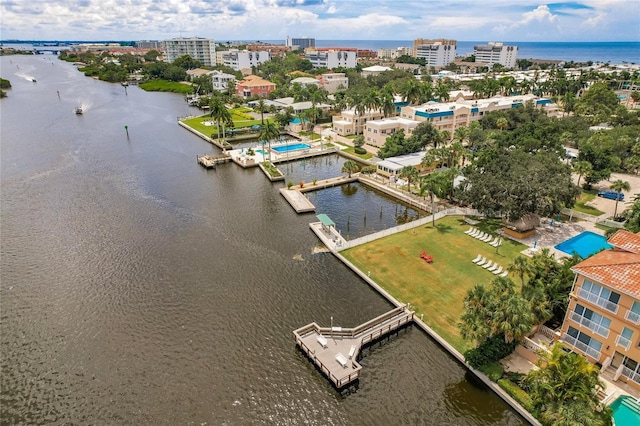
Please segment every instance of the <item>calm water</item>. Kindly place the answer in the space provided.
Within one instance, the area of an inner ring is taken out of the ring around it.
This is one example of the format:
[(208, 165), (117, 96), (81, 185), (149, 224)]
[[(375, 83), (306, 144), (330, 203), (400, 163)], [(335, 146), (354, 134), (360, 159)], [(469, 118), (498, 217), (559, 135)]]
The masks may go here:
[[(312, 215), (297, 215), (258, 169), (242, 170), (229, 163), (208, 172), (196, 164), (196, 154), (217, 153), (211, 146), (177, 126), (175, 118), (192, 112), (179, 95), (155, 93), (104, 83), (83, 76), (71, 66), (47, 55), (38, 57), (0, 57), (1, 75), (13, 83), (8, 98), (1, 100), (1, 204), (0, 290), (2, 341), (0, 412), (3, 424), (397, 424), (510, 425), (524, 422), (496, 396), (474, 383), (465, 370), (418, 329), (411, 328), (367, 351), (360, 385), (347, 395), (338, 394), (293, 345), (292, 330), (313, 321), (353, 326), (389, 310), (391, 306), (329, 254), (312, 254), (318, 241), (308, 227)], [(72, 110), (82, 102), (87, 113), (77, 117)]]

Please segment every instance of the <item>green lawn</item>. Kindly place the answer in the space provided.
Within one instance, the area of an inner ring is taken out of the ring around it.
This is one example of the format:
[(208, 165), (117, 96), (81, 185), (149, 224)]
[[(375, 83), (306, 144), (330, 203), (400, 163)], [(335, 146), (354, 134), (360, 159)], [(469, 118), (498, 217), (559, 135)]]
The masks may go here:
[(605, 213), (593, 207), (587, 205), (585, 204), (589, 202), (595, 198), (597, 191), (595, 190), (583, 190), (574, 207), (572, 208), (575, 210), (584, 213), (597, 216), (604, 214)]
[(138, 84), (140, 88), (146, 91), (150, 91), (171, 92), (180, 93), (184, 94), (193, 93), (193, 86), (182, 82), (176, 82), (164, 80), (151, 80), (144, 83)]
[[(208, 113), (194, 118), (183, 120), (184, 124), (200, 132), (207, 136), (215, 135), (217, 138), (217, 128), (216, 124), (209, 126), (202, 123), (204, 122), (213, 120)], [(246, 114), (238, 113), (231, 110), (235, 128), (249, 127), (257, 124), (261, 124), (261, 119), (254, 119), (249, 116), (248, 117), (252, 119), (246, 119)], [(269, 120), (265, 117), (265, 122)], [(221, 130), (221, 138), (222, 136), (222, 128)]]
[[(435, 229), (431, 224), (393, 235), (341, 252), (346, 258), (363, 271), (371, 271), (371, 277), (399, 301), (411, 304), (418, 316), (424, 314), (423, 320), (446, 340), (462, 353), (474, 345), (462, 339), (457, 325), (463, 312), (462, 302), (468, 290), (478, 284), (488, 285), (496, 276), (471, 262), (479, 253), (507, 268), (526, 246), (506, 239), (496, 254), (496, 248), (463, 233), (470, 228), (460, 217), (446, 217), (436, 222)], [(492, 232), (501, 227), (499, 220), (485, 219), (475, 227), (487, 232)], [(426, 263), (419, 255), (424, 251), (435, 259), (431, 264)], [(519, 278), (509, 275), (519, 287)]]
[(373, 154), (369, 152), (368, 152), (365, 154), (356, 154), (353, 147), (350, 146), (343, 150), (342, 151), (352, 155), (356, 156), (365, 160), (367, 160), (373, 157)]

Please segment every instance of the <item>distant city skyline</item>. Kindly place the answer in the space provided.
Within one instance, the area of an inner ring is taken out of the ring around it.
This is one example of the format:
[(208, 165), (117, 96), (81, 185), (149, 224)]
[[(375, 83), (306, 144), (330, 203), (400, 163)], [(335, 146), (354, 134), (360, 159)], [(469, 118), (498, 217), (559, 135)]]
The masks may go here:
[(203, 37), (218, 41), (237, 40), (285, 40), (287, 36), (323, 39), (366, 40), (410, 40), (416, 38), (448, 38), (457, 40), (578, 42), (583, 41), (640, 41), (640, 0), (591, 0), (548, 2), (501, 0), (443, 0), (439, 1), (407, 0), (171, 0), (37, 0), (31, 1), (5, 0), (0, 5), (1, 39), (41, 40), (161, 40), (179, 37)]

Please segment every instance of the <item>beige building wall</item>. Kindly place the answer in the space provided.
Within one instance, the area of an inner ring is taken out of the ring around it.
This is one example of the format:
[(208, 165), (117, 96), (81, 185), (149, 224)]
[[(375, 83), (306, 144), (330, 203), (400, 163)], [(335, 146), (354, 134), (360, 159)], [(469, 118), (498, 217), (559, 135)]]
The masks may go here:
[(379, 111), (368, 110), (361, 116), (356, 114), (354, 110), (343, 111), (340, 115), (337, 115), (332, 118), (332, 127), (335, 132), (342, 136), (358, 135), (363, 133), (366, 122), (380, 119), (384, 117), (383, 113)]
[(632, 372), (625, 364), (632, 366), (640, 364), (640, 300), (596, 280), (590, 279), (578, 274), (570, 299), (567, 313), (562, 327), (560, 340), (570, 349), (585, 356), (593, 363), (604, 364), (606, 369), (608, 362), (615, 371), (618, 379), (640, 390), (640, 366)]

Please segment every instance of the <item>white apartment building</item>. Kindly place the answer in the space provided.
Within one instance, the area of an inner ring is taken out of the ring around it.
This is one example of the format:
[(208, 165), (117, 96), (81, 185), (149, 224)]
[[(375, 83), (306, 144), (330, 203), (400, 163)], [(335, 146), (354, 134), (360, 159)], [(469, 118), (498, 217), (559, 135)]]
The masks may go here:
[(213, 89), (219, 92), (225, 92), (228, 90), (228, 86), (230, 82), (235, 82), (236, 79), (234, 75), (225, 73), (218, 70), (216, 70), (211, 73)]
[(165, 62), (172, 62), (177, 58), (181, 56), (188, 55), (192, 58), (199, 61), (204, 66), (216, 66), (216, 61), (215, 44), (214, 40), (194, 37), (195, 38), (176, 38), (164, 41), (165, 55)]
[(345, 73), (326, 73), (318, 77), (320, 83), (320, 87), (324, 89), (331, 94), (348, 89), (349, 85), (349, 80)]
[(435, 66), (433, 67), (445, 66), (454, 61), (456, 56), (456, 51), (457, 41), (441, 39), (434, 40), (416, 39), (414, 42), (414, 48), (413, 55), (417, 58), (425, 58), (427, 66)]
[(353, 48), (324, 48), (322, 49), (308, 49), (305, 53), (305, 58), (309, 60), (315, 68), (323, 68), (332, 69), (338, 67), (355, 68), (357, 64), (357, 49)]
[(395, 49), (378, 49), (377, 53), (377, 57), (381, 59), (396, 59), (401, 56), (405, 55), (412, 56), (414, 50), (410, 47), (398, 47)]
[(497, 62), (507, 68), (515, 68), (517, 59), (518, 47), (505, 45), (500, 42), (490, 42), (485, 45), (474, 45), (474, 54), (477, 62), (481, 62), (486, 63), (492, 66)]
[(365, 143), (377, 147), (382, 147), (386, 141), (387, 137), (400, 130), (400, 129), (404, 130), (405, 137), (409, 137), (419, 123), (419, 121), (398, 117), (390, 117), (377, 120), (366, 121), (364, 133)]
[(248, 51), (246, 50), (240, 51), (236, 49), (221, 52), (221, 59), (223, 64), (232, 68), (237, 71), (244, 69), (250, 69), (254, 66), (256, 66), (270, 60), (270, 53), (267, 51)]
[(303, 50), (307, 48), (315, 48), (315, 38), (309, 38), (305, 37), (299, 38), (292, 38), (287, 36), (286, 40), (285, 45), (294, 49), (298, 49)]
[(370, 121), (382, 119), (385, 115), (379, 110), (367, 110), (361, 115), (356, 114), (355, 110), (352, 109), (343, 111), (338, 115), (332, 117), (332, 127), (335, 132), (341, 136), (345, 136), (361, 134), (364, 132), (365, 124)]
[(510, 109), (524, 104), (531, 100), (537, 108), (544, 108), (552, 102), (547, 98), (539, 98), (533, 94), (522, 95), (509, 97), (497, 96), (488, 99), (472, 100), (467, 100), (460, 98), (453, 102), (441, 103), (431, 102), (418, 106), (406, 106), (401, 109), (400, 117), (421, 122), (425, 121), (429, 122), (439, 131), (449, 131), (452, 136), (457, 128), (467, 126), (473, 121), (478, 121), (488, 112), (497, 110)]

